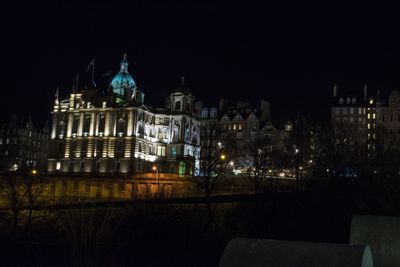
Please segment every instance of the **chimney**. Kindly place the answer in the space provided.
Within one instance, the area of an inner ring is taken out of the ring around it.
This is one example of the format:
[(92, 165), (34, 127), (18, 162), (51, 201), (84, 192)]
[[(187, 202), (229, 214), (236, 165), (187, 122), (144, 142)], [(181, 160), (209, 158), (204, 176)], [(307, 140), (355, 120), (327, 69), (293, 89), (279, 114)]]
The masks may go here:
[(364, 101), (367, 101), (367, 84), (365, 84), (364, 87)]
[(333, 97), (337, 97), (337, 87), (336, 82), (333, 87)]

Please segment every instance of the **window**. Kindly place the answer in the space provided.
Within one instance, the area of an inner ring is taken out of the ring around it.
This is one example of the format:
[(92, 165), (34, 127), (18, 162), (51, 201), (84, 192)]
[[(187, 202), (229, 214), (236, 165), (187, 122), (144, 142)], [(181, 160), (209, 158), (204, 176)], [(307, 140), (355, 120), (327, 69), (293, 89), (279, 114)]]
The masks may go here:
[(77, 132), (77, 131), (79, 124), (79, 117), (77, 116), (75, 116), (73, 122), (72, 133), (76, 134)]
[(340, 108), (335, 108), (335, 114), (338, 115), (340, 114)]
[(181, 108), (181, 102), (180, 101), (176, 101), (175, 104), (175, 110), (180, 110)]
[(350, 123), (354, 123), (354, 118), (350, 118), (349, 121)]
[(352, 98), (352, 104), (356, 104), (356, 98)]
[(65, 124), (62, 120), (59, 124), (58, 128), (59, 138), (63, 138), (65, 134)]
[(213, 118), (217, 117), (217, 109), (215, 108), (211, 108), (210, 111), (210, 117)]
[(342, 111), (343, 114), (347, 114), (347, 108), (343, 108), (343, 113)]
[(358, 114), (361, 115), (362, 113), (362, 108), (358, 108)]
[(157, 146), (157, 156), (165, 156), (166, 148), (165, 146)]
[(350, 108), (350, 114), (354, 114), (354, 108)]
[(90, 116), (85, 116), (84, 123), (83, 132), (84, 136), (87, 136), (89, 133), (91, 120)]
[(239, 124), (238, 127), (239, 130), (242, 130), (242, 124)]
[(342, 98), (339, 99), (339, 104), (343, 104), (344, 103), (344, 99)]
[(117, 157), (118, 157), (122, 156), (123, 152), (123, 145), (124, 147), (123, 141), (118, 141), (116, 145), (116, 151)]
[(83, 161), (82, 160), (80, 167), (81, 170), (84, 170), (85, 166), (85, 162)]
[(179, 164), (179, 175), (184, 175), (186, 171), (186, 165), (182, 160)]
[(125, 120), (122, 118), (121, 117), (118, 121), (118, 128), (117, 126), (118, 131), (117, 129), (118, 136), (123, 136), (125, 132), (125, 128), (126, 124)]
[(233, 125), (233, 130), (236, 130), (236, 124)]
[(104, 133), (105, 125), (105, 117), (104, 115), (100, 115), (99, 122), (98, 130), (99, 134), (100, 134)]
[(202, 111), (201, 115), (202, 114), (201, 116), (204, 118), (208, 117), (208, 109), (207, 108), (203, 108)]
[(62, 163), (58, 162), (56, 164), (56, 170), (60, 170), (61, 166), (61, 164)]
[(100, 170), (101, 166), (101, 162), (97, 162), (96, 165), (96, 170)]
[(347, 98), (346, 100), (346, 104), (351, 104), (351, 102), (350, 98)]
[(121, 164), (118, 160), (116, 163), (116, 170), (120, 170)]
[(372, 115), (373, 120), (374, 119), (376, 119), (376, 114), (374, 112)]
[(172, 158), (176, 158), (176, 156), (177, 152), (176, 147), (172, 147), (171, 150), (171, 154)]
[(237, 132), (237, 137), (238, 139), (242, 139), (242, 132)]

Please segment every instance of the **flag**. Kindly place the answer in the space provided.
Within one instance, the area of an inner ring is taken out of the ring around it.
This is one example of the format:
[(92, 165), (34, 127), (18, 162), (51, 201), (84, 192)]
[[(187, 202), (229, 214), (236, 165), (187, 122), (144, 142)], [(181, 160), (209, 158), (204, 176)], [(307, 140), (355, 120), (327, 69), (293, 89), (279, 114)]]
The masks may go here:
[(91, 66), (94, 66), (95, 62), (95, 58), (91, 59), (93, 60), (88, 64), (86, 71), (88, 72), (90, 70)]

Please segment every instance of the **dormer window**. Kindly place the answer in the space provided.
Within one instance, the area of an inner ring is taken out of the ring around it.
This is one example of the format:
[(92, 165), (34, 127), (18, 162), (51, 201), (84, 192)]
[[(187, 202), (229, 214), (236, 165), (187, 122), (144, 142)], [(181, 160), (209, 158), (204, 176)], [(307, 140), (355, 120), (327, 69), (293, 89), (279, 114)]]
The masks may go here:
[(351, 104), (351, 102), (350, 98), (347, 98), (346, 100), (346, 104)]
[(344, 99), (342, 98), (339, 99), (339, 104), (343, 104), (344, 103)]
[(210, 113), (210, 117), (213, 118), (217, 117), (217, 112), (216, 108), (211, 108)]
[(203, 108), (202, 111), (201, 115), (203, 118), (207, 118), (208, 116), (208, 109), (207, 108)]

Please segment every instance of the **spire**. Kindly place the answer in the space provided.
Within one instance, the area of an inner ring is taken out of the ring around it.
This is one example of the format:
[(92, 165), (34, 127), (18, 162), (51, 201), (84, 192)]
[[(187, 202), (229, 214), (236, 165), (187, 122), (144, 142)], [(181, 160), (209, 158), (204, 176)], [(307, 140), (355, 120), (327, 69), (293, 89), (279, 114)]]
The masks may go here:
[(56, 90), (55, 97), (55, 104), (58, 105), (59, 103), (59, 85)]
[(124, 53), (123, 58), (123, 60), (121, 62), (120, 73), (128, 73), (128, 68), (127, 53)]

